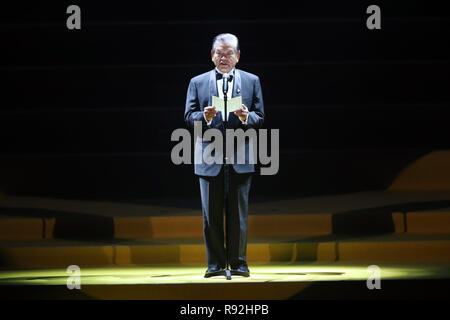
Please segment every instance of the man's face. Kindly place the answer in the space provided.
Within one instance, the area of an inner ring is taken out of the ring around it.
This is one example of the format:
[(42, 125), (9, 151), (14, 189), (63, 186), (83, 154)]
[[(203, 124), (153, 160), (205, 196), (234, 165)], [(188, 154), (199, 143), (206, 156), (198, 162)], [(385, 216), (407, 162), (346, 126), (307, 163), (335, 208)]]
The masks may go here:
[(235, 66), (239, 60), (240, 56), (240, 51), (236, 52), (235, 51), (234, 47), (227, 43), (221, 42), (217, 42), (215, 45), (215, 50), (211, 52), (212, 61), (219, 70), (224, 73), (229, 73)]

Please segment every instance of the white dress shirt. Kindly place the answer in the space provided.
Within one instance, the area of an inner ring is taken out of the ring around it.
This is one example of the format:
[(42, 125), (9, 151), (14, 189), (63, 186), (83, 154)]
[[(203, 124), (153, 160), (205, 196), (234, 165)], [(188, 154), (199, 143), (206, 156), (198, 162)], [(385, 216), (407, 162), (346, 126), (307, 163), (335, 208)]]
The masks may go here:
[[(227, 99), (231, 99), (232, 97), (233, 88), (234, 82), (234, 77), (235, 68), (233, 68), (230, 72), (229, 74), (234, 76), (230, 82), (229, 80), (229, 89), (227, 92)], [(223, 78), (217, 80), (217, 86), (218, 90), (219, 98), (223, 99), (223, 96), (224, 98), (222, 87), (223, 89)], [(212, 117), (210, 121), (207, 121), (205, 115), (204, 116), (208, 126), (212, 123)], [(247, 118), (243, 121), (239, 116), (239, 118), (243, 124), (247, 124)], [(223, 71), (222, 73), (216, 66), (216, 72), (217, 72), (223, 75)], [(228, 115), (225, 115), (225, 119), (227, 122), (228, 118)]]

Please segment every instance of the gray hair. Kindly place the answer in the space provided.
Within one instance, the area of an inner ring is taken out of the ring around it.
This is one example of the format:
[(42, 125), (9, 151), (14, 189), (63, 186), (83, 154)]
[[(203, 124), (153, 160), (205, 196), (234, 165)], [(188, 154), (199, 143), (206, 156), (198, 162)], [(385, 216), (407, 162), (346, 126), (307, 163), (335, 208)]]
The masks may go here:
[(229, 44), (233, 46), (235, 50), (235, 52), (238, 52), (239, 50), (239, 43), (238, 39), (235, 35), (228, 33), (224, 33), (217, 35), (214, 39), (212, 45), (212, 49), (213, 53), (215, 50), (215, 46), (217, 42), (220, 42)]

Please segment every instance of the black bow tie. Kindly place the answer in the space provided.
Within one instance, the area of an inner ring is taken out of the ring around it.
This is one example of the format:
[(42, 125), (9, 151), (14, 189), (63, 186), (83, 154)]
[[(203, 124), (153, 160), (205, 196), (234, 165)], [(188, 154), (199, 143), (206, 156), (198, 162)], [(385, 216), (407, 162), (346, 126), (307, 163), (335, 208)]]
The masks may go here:
[[(223, 74), (222, 74), (218, 72), (216, 72), (216, 80), (219, 80), (223, 78)], [(228, 77), (228, 81), (231, 82), (233, 78), (233, 75), (229, 75)]]

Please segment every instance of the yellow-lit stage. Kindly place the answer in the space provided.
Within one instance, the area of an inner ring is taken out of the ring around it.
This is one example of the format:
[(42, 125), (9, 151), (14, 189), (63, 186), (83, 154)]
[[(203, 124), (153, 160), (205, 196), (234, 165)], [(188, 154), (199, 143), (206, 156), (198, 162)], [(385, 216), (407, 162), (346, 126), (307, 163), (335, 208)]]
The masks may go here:
[[(335, 290), (334, 294), (339, 295), (338, 287), (351, 287), (361, 293), (382, 295), (384, 289), (393, 298), (402, 298), (400, 290), (388, 292), (392, 286), (386, 288), (385, 284), (403, 280), (407, 283), (450, 279), (450, 265), (441, 263), (413, 264), (391, 264), (383, 263), (375, 264), (379, 269), (379, 288), (368, 289), (368, 282), (375, 283), (374, 269), (365, 264), (335, 262), (335, 263), (312, 263), (286, 263), (256, 264), (250, 266), (251, 274), (249, 278), (234, 276), (228, 281), (225, 277), (203, 278), (205, 270), (203, 265), (186, 264), (118, 267), (80, 267), (79, 279), (80, 289), (68, 289), (68, 283), (74, 285), (76, 281), (74, 277), (75, 273), (69, 273), (63, 268), (52, 269), (0, 271), (0, 285), (4, 294), (9, 289), (20, 288), (25, 298), (28, 292), (33, 292), (32, 298), (46, 298), (47, 291), (52, 293), (49, 298), (116, 299), (177, 299), (200, 300), (215, 299), (223, 300), (236, 299), (249, 299), (253, 300), (272, 299), (309, 298), (307, 291), (319, 283), (322, 288), (322, 296), (315, 288), (313, 298), (327, 297), (336, 298), (346, 298), (332, 295), (327, 290)], [(415, 290), (412, 284), (410, 291), (404, 294), (410, 294)], [(37, 287), (42, 295), (36, 293)]]

